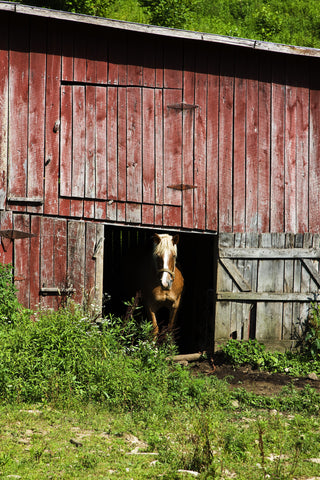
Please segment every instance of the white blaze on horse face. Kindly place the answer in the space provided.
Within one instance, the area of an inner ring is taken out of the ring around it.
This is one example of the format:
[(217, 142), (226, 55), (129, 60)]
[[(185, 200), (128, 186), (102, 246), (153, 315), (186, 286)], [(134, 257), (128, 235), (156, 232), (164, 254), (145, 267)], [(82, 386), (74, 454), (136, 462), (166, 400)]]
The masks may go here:
[[(172, 280), (172, 275), (168, 272), (163, 272), (161, 278), (161, 283), (164, 289), (170, 289), (173, 279)], [(170, 256), (168, 251), (165, 251), (163, 257), (163, 269), (170, 270), (171, 270), (169, 264)]]

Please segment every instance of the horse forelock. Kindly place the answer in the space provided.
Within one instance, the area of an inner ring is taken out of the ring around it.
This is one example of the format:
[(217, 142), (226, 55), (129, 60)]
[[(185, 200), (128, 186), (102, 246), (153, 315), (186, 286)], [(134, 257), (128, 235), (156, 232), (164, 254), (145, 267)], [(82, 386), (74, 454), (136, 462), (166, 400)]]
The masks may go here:
[(160, 237), (160, 242), (156, 244), (154, 244), (154, 249), (153, 251), (154, 255), (158, 255), (162, 256), (167, 252), (169, 252), (175, 256), (177, 256), (177, 245), (173, 244), (172, 237), (171, 235), (166, 234), (157, 235)]

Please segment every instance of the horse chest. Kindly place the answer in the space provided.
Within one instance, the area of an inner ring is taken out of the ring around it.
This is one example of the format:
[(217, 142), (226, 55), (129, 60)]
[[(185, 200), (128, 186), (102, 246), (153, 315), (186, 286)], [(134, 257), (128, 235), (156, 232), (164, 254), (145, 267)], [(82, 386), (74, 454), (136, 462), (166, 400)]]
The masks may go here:
[(157, 303), (163, 303), (171, 305), (176, 301), (176, 297), (173, 293), (172, 290), (165, 290), (160, 287), (158, 287), (153, 290), (153, 294), (154, 298)]

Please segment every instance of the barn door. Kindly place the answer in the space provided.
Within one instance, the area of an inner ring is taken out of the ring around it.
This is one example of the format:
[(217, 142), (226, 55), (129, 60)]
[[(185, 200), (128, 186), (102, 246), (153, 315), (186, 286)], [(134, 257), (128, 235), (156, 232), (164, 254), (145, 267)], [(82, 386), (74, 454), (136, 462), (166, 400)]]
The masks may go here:
[(182, 112), (172, 107), (183, 100), (181, 90), (170, 90), (135, 87), (100, 86), (63, 84), (61, 91), (61, 132), (60, 177), (60, 195), (64, 197), (92, 199), (130, 203), (134, 204), (169, 205), (181, 206), (182, 193), (179, 187), (182, 182)]
[(231, 338), (243, 339), (254, 338), (275, 349), (282, 349), (290, 347), (301, 333), (301, 324), (307, 319), (310, 302), (317, 300), (320, 287), (319, 261), (320, 257), (319, 235), (303, 234), (256, 234), (219, 234), (219, 257), (217, 279), (215, 334), (215, 345), (217, 346)]

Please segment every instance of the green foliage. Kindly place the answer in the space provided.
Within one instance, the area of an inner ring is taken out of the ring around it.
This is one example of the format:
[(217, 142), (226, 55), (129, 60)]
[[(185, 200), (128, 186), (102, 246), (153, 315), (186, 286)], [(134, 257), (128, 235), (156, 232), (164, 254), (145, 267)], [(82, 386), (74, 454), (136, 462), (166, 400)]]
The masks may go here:
[(8, 265), (0, 264), (0, 323), (7, 325), (14, 323), (22, 310), (22, 308), (19, 303), (16, 294), (17, 290), (13, 283), (13, 273), (12, 266)]
[(80, 13), (95, 16), (107, 16), (109, 11), (110, 6), (116, 1), (114, 0), (49, 0), (27, 0), (25, 1), (21, 1), (20, 3), (38, 6), (52, 9), (56, 10), (60, 10), (67, 11), (75, 13)]
[(143, 7), (149, 16), (149, 20), (151, 24), (175, 28), (184, 28), (190, 17), (191, 6), (193, 9), (196, 3), (194, 0), (139, 0), (139, 4)]
[(20, 318), (10, 330), (4, 325), (0, 325), (0, 339), (2, 347), (0, 351), (0, 396), (5, 401), (33, 401), (66, 403), (76, 401), (93, 401), (107, 404), (111, 408), (139, 410), (158, 407), (165, 415), (166, 405), (173, 403), (198, 406), (211, 405), (215, 402), (224, 405), (230, 401), (230, 396), (212, 392), (212, 384), (209, 379), (201, 378), (193, 380), (188, 371), (179, 365), (169, 362), (168, 358), (175, 350), (170, 343), (157, 346), (151, 338), (151, 326), (144, 322), (138, 323), (131, 317), (124, 321), (111, 316), (103, 320), (99, 327), (88, 319), (80, 308), (71, 304), (72, 308), (63, 309), (57, 312), (37, 312), (35, 321), (25, 316)]
[[(320, 374), (320, 359), (318, 354), (312, 356), (311, 362), (310, 356), (305, 349), (302, 353), (284, 352), (277, 352), (267, 351), (264, 345), (254, 340), (244, 341), (230, 340), (222, 349), (224, 355), (227, 361), (234, 365), (241, 365), (250, 364), (253, 368), (273, 372), (279, 372), (297, 376), (302, 375), (306, 375), (312, 372)], [(308, 341), (316, 344), (314, 338), (314, 330), (310, 328), (310, 337)], [(309, 348), (307, 342), (305, 348)]]
[(20, 2), (59, 10), (64, 10), (91, 15), (101, 16), (135, 22), (149, 23), (168, 27), (181, 28), (223, 35), (227, 35), (301, 46), (320, 48), (320, 12), (318, 0), (284, 0), (280, 2), (276, 0), (216, 0), (212, 2), (205, 0), (137, 0), (76, 0), (20, 0)]
[(300, 390), (295, 389), (293, 386), (283, 387), (282, 392), (279, 396), (274, 396), (270, 397), (262, 395), (258, 395), (241, 388), (234, 391), (234, 397), (244, 406), (253, 408), (275, 410), (285, 412), (301, 412), (313, 414), (318, 414), (320, 410), (320, 394), (314, 389), (307, 385), (304, 389)]
[(302, 345), (302, 350), (305, 355), (315, 361), (319, 360), (320, 348), (320, 304), (313, 303), (310, 308), (309, 315), (306, 326), (306, 330), (304, 334), (304, 337)]

